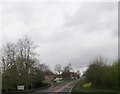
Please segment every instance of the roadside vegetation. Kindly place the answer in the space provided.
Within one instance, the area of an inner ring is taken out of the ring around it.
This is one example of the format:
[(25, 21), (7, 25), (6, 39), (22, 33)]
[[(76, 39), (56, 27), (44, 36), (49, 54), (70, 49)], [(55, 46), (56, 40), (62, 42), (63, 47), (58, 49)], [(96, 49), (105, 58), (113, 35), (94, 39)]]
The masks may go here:
[[(59, 64), (58, 63), (55, 67), (55, 73), (53, 73), (50, 69), (50, 67), (45, 64), (40, 63), (39, 58), (39, 51), (38, 54), (35, 50), (37, 49), (37, 47), (31, 39), (26, 36), (23, 37), (23, 38), (14, 43), (10, 43), (4, 44), (2, 48), (1, 47), (0, 58), (0, 64), (2, 67), (1, 66), (2, 80), (2, 90), (3, 92), (16, 91), (33, 91), (38, 89), (39, 90), (48, 88), (52, 86), (56, 86), (70, 81), (73, 80), (80, 78), (79, 71), (75, 72), (71, 72), (72, 68), (71, 64), (69, 64), (63, 67)], [(62, 81), (56, 81), (56, 82), (53, 80), (57, 78), (62, 79)]]
[[(18, 88), (16, 87), (20, 86), (24, 86), (24, 90), (30, 90), (37, 89), (38, 87), (39, 90), (50, 87), (51, 86), (55, 86), (69, 82), (80, 78), (80, 74), (79, 70), (75, 72), (73, 71), (71, 63), (63, 67), (59, 64), (56, 64), (54, 74), (50, 69), (48, 65), (40, 63), (39, 58), (39, 54), (35, 51), (37, 48), (32, 40), (26, 36), (21, 39), (20, 39), (15, 43), (8, 43), (4, 45), (3, 46), (1, 50), (0, 57), (0, 63), (2, 66), (1, 70), (2, 76), (2, 91), (17, 91)], [(113, 62), (113, 64), (109, 65), (105, 62), (103, 58), (98, 58), (91, 63), (86, 71), (81, 78), (80, 82), (75, 85), (72, 90), (72, 92), (112, 92), (109, 94), (114, 94), (114, 92), (119, 92), (117, 91), (120, 90), (119, 84), (120, 86), (120, 81), (118, 80), (120, 77), (120, 72), (118, 72), (118, 68), (120, 68), (120, 59)], [(60, 81), (55, 81), (56, 78), (61, 79), (62, 77), (62, 80)]]
[(27, 36), (26, 36), (21, 39), (20, 39), (15, 43), (9, 43), (5, 44), (1, 50), (1, 54), (0, 62), (2, 66), (2, 90), (5, 91), (13, 91), (17, 90), (17, 86), (24, 86), (25, 91), (26, 90), (41, 87), (47, 87), (50, 85), (47, 83), (42, 82), (44, 79), (45, 73), (48, 71), (50, 71), (48, 66), (44, 64), (40, 64), (38, 58), (37, 59), (38, 54), (34, 52), (36, 48), (34, 42), (30, 40)]
[(88, 69), (86, 71), (78, 84), (76, 84), (72, 90), (72, 93), (70, 94), (74, 94), (74, 92), (95, 92), (92, 94), (96, 94), (100, 92), (103, 94), (107, 93), (110, 94), (118, 94), (119, 91), (117, 90), (120, 90), (119, 85), (120, 84), (118, 80), (120, 77), (120, 73), (118, 71), (118, 66), (120, 69), (120, 60), (117, 61), (116, 59), (115, 63), (114, 61), (112, 65), (107, 65), (103, 59), (101, 58), (97, 59), (96, 59), (93, 63), (89, 65)]
[(99, 88), (99, 89), (94, 87), (84, 88), (83, 85), (87, 82), (83, 80), (80, 81), (80, 82), (75, 85), (70, 94), (80, 94), (78, 93), (83, 94), (118, 94), (118, 91), (117, 90), (113, 90), (109, 89)]

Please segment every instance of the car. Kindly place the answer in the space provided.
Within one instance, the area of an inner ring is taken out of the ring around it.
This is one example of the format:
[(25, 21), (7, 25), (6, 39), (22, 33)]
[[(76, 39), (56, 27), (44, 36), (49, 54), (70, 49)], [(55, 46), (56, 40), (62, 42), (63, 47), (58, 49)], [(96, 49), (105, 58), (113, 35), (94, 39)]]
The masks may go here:
[(62, 80), (62, 78), (56, 78), (55, 77), (54, 82), (61, 82)]
[(62, 78), (59, 78), (60, 81), (62, 81)]

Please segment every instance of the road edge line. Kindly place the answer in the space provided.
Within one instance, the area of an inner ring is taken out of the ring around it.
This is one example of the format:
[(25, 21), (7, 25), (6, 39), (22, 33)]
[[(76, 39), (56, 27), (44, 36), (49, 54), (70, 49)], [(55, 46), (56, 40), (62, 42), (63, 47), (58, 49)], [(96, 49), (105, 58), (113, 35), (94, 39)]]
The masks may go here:
[(73, 88), (76, 84), (76, 82), (69, 91), (69, 94), (70, 94)]

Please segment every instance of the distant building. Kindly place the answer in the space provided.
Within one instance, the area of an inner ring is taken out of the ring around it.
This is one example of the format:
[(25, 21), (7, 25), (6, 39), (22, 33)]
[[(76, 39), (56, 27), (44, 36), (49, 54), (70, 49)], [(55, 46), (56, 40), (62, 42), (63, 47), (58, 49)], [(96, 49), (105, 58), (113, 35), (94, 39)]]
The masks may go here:
[(45, 72), (45, 80), (50, 80), (54, 79), (55, 74), (53, 72), (49, 71)]
[(64, 72), (61, 74), (63, 79), (79, 79), (80, 77), (80, 75), (75, 72)]

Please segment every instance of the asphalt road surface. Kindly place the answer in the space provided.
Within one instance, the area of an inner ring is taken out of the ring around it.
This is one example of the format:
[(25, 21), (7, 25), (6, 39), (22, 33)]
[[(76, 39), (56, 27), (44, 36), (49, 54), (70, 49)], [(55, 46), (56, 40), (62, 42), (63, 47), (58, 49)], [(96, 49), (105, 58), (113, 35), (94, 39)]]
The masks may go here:
[(30, 93), (28, 94), (70, 94), (70, 92), (73, 87), (77, 82), (78, 81), (74, 81), (67, 83), (54, 87), (52, 87), (48, 89), (40, 91), (38, 91)]

